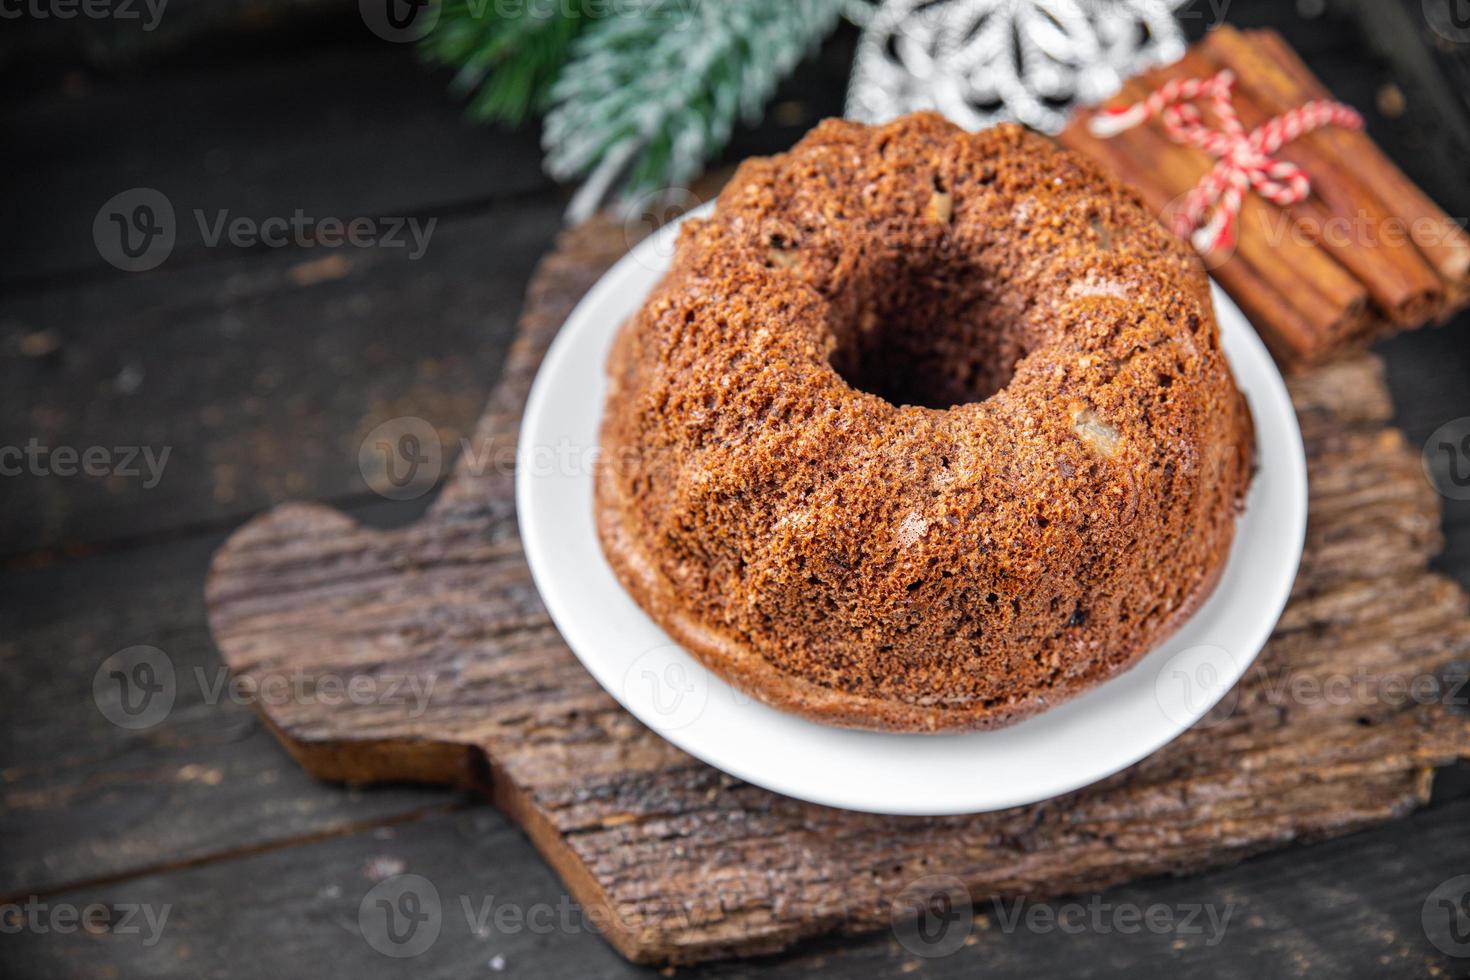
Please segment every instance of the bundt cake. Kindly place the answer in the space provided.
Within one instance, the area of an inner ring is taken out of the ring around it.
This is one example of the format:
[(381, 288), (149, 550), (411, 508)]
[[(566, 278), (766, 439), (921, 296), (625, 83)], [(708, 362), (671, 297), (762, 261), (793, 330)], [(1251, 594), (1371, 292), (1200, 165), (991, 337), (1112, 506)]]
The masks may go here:
[(603, 551), (630, 594), (668, 634), (720, 676), (765, 703), (837, 726), (936, 733), (1002, 726), (1056, 704), (1125, 669), (1179, 626), (1210, 593), (1226, 559), (1254, 461), (1251, 419), (1221, 349), (1206, 276), (1197, 258), (1151, 217), (1135, 196), (1084, 159), (1014, 125), (969, 135), (935, 114), (915, 114), (879, 128), (828, 120), (785, 155), (743, 163), (708, 219), (685, 222), (670, 273), (614, 341), (595, 493)]

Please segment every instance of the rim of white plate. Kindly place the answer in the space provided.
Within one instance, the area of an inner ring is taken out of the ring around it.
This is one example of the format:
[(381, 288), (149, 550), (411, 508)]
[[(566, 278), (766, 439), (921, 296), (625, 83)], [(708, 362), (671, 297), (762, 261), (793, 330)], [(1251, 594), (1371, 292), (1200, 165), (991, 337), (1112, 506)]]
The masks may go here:
[(1148, 756), (1203, 718), (1253, 664), (1284, 607), (1300, 561), (1307, 518), (1306, 465), (1299, 427), (1282, 377), (1243, 314), (1217, 286), (1213, 293), (1223, 344), (1256, 422), (1258, 467), (1225, 569), (1213, 595), (1174, 635), (1127, 671), (1070, 701), (999, 731), (933, 736), (863, 732), (824, 726), (765, 706), (728, 686), (670, 640), (626, 594), (603, 556), (592, 513), (593, 466), (605, 391), (605, 363), (611, 339), (662, 276), (671, 256), (677, 221), (644, 240), (612, 268), (578, 304), (551, 345), (533, 383), (521, 426), (515, 479), (522, 542), (537, 587), (564, 640), (603, 688), (641, 722), (694, 757), (745, 781), (797, 799), (864, 812), (934, 816), (1006, 809), (1062, 795), (1112, 775)]

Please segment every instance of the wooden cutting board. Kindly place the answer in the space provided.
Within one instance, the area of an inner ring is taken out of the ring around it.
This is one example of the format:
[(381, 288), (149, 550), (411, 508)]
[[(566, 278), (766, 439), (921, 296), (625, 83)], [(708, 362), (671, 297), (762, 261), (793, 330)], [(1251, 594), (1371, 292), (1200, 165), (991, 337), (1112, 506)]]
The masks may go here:
[[(811, 806), (755, 788), (695, 761), (641, 726), (600, 689), (562, 642), (539, 601), (517, 538), (511, 468), (483, 463), (511, 458), (521, 409), (544, 351), (574, 304), (631, 243), (622, 224), (601, 217), (567, 232), (533, 278), (518, 338), (468, 451), (424, 520), (398, 531), (371, 530), (324, 506), (286, 504), (244, 526), (216, 555), (206, 587), (210, 621), (221, 654), (242, 684), (292, 684), (297, 696), (260, 698), (262, 715), (300, 764), (320, 778), (360, 783), (407, 780), (479, 787), (522, 826), (618, 951), (637, 962), (678, 964), (779, 950), (809, 936), (885, 928), (912, 883), (938, 875), (958, 877), (973, 897), (1075, 894), (1150, 875), (1192, 872), (1296, 841), (1329, 837), (1402, 816), (1427, 800), (1434, 768), (1470, 756), (1470, 714), (1431, 699), (1371, 695), (1384, 678), (1437, 678), (1445, 700), (1464, 702), (1463, 663), (1470, 655), (1466, 594), (1426, 566), (1441, 546), (1439, 505), (1413, 450), (1395, 428), (1379, 361), (1365, 354), (1331, 365), (1290, 384), (1309, 454), (1311, 497), (1307, 547), (1294, 594), (1270, 643), (1245, 681), (1202, 725), (1128, 771), (1070, 796), (1001, 813), (944, 819), (880, 817)], [(1363, 695), (1324, 696), (1347, 679)]]

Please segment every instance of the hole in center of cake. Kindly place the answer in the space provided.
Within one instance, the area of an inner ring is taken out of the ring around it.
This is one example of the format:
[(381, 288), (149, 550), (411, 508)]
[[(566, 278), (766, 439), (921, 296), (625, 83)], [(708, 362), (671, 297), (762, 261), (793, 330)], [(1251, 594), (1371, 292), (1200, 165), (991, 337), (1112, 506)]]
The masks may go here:
[(842, 302), (834, 303), (832, 325), (836, 343), (829, 360), (841, 377), (855, 388), (881, 397), (894, 404), (943, 409), (987, 399), (1008, 385), (1016, 365), (1032, 346), (1016, 312), (1003, 310), (984, 273), (963, 263), (950, 266), (930, 262), (919, 267), (902, 263), (872, 276)]

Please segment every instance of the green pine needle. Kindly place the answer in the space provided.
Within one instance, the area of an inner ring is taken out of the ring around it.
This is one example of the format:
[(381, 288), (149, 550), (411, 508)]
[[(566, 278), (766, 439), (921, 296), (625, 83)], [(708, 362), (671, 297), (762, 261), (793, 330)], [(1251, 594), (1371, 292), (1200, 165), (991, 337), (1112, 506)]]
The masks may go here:
[(559, 180), (586, 180), (571, 209), (573, 219), (588, 216), (620, 179), (625, 200), (690, 181), (726, 144), (739, 117), (754, 121), (782, 78), (831, 31), (851, 0), (619, 0), (602, 19), (587, 24), (571, 44), (571, 58), (549, 91), (552, 104), (542, 136), (548, 172)]
[(508, 4), (485, 0), (444, 0), (436, 25), (420, 44), (420, 52), (427, 60), (457, 68), (452, 90), (468, 100), (468, 113), (477, 120), (518, 125), (531, 116), (549, 109), (551, 89), (569, 56), (576, 37), (604, 9), (602, 3), (577, 0), (521, 0)]

